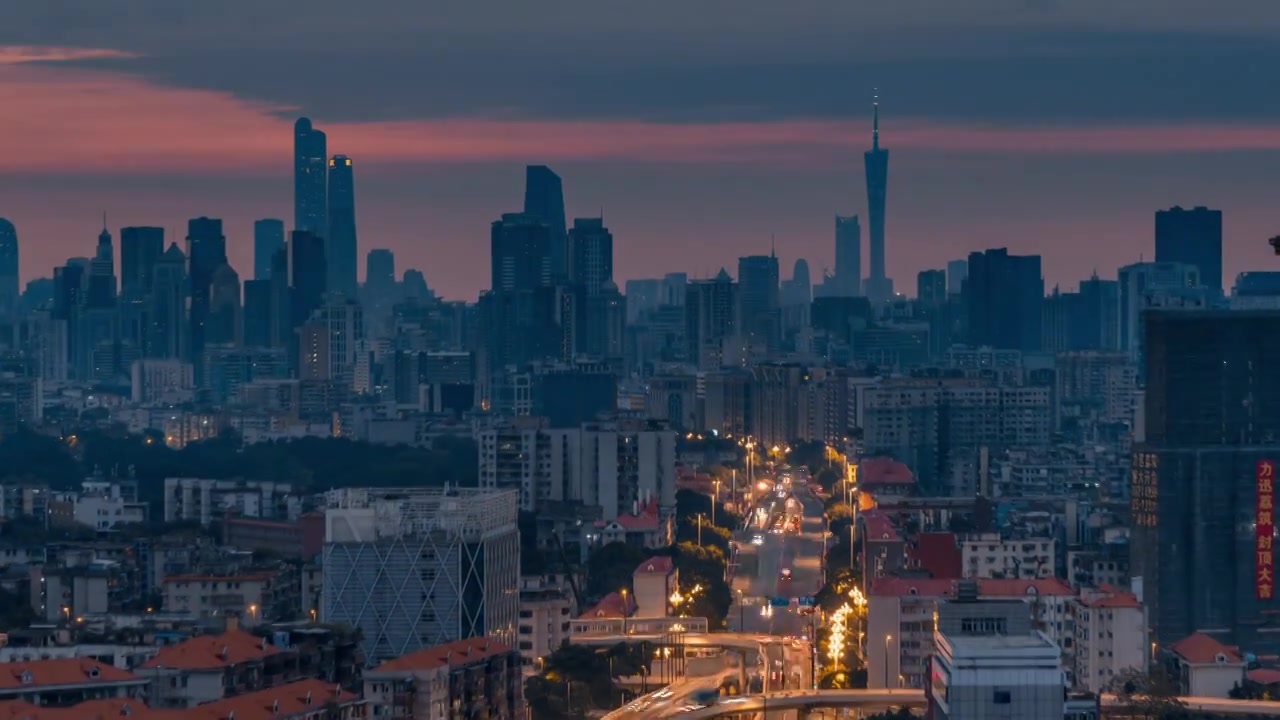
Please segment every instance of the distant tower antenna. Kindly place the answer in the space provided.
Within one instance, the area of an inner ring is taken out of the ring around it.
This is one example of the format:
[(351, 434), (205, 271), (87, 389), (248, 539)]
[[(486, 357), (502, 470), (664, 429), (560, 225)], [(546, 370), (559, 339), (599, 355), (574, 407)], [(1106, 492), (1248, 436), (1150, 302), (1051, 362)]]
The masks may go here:
[(776, 258), (776, 235), (771, 232), (771, 257)]
[(878, 99), (878, 88), (873, 89), (873, 151), (878, 150), (879, 148), (878, 110), (879, 106)]

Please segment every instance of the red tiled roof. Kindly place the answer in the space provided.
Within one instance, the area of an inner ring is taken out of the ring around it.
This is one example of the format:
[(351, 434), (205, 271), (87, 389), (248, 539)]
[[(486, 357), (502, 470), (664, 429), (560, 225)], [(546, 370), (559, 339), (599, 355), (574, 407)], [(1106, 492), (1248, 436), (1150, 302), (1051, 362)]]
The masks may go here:
[(1134, 593), (1120, 591), (1104, 586), (1103, 590), (1106, 594), (1093, 596), (1086, 599), (1082, 598), (1081, 603), (1089, 608), (1108, 609), (1137, 609), (1142, 606)]
[(654, 556), (640, 563), (633, 572), (641, 574), (669, 574), (674, 570), (674, 566), (672, 558), (668, 556)]
[(1280, 683), (1280, 670), (1269, 668), (1258, 668), (1247, 673), (1246, 678), (1250, 681), (1264, 685), (1270, 685)]
[[(0, 691), (19, 690), (29, 690), (34, 688), (75, 685), (106, 685), (146, 680), (130, 672), (90, 658), (64, 658), (0, 664)], [(22, 680), (29, 673), (28, 682)]]
[(131, 720), (180, 720), (184, 711), (178, 710), (152, 710), (139, 700), (128, 698), (112, 698), (86, 701), (69, 707), (38, 706), (24, 701), (12, 701), (0, 702), (0, 720), (120, 720), (127, 717)]
[(340, 705), (356, 702), (359, 698), (355, 694), (341, 690), (337, 685), (316, 679), (306, 679), (280, 686), (257, 691), (221, 700), (180, 711), (178, 716), (184, 720), (229, 720), (232, 716), (236, 720), (268, 720), (314, 713), (321, 713), (327, 703), (334, 702)]
[(889, 516), (877, 510), (868, 510), (859, 514), (859, 520), (862, 525), (863, 541), (900, 541), (901, 537), (896, 527)]
[[(979, 596), (987, 598), (1003, 598), (1026, 597), (1031, 595), (1052, 596), (1071, 596), (1075, 594), (1065, 582), (1057, 578), (1042, 579), (976, 579)], [(957, 579), (879, 577), (872, 581), (869, 594), (873, 596), (895, 596), (900, 597), (914, 595), (929, 597), (954, 598), (956, 594)]]
[(1223, 655), (1228, 663), (1242, 663), (1243, 659), (1235, 648), (1226, 645), (1204, 633), (1195, 633), (1171, 645), (1169, 649), (1189, 664), (1216, 664), (1218, 655)]
[(161, 649), (156, 656), (144, 663), (143, 669), (156, 669), (165, 668), (185, 670), (215, 669), (262, 659), (280, 651), (264, 639), (238, 629), (215, 635), (198, 636)]
[(629, 617), (635, 608), (634, 601), (629, 598), (625, 600), (620, 594), (615, 592), (605, 596), (594, 606), (588, 609), (579, 616), (582, 619), (617, 619)]
[(510, 646), (482, 637), (476, 637), (429, 648), (390, 660), (374, 668), (373, 672), (417, 671), (449, 666), (461, 666), (483, 659), (510, 652)]
[(863, 458), (858, 464), (858, 481), (860, 486), (871, 485), (911, 485), (915, 482), (913, 473), (908, 466), (889, 457)]
[(931, 578), (959, 578), (962, 574), (962, 554), (954, 533), (940, 532), (936, 533), (919, 533), (911, 544), (907, 546), (906, 553), (913, 569), (928, 572)]

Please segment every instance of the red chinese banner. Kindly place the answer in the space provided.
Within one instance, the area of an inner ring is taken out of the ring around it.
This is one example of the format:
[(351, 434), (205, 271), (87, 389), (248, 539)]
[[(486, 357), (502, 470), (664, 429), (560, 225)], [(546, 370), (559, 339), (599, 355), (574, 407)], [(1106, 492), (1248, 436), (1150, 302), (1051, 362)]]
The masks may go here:
[(1272, 600), (1275, 595), (1273, 546), (1275, 527), (1274, 509), (1275, 495), (1274, 478), (1275, 466), (1272, 460), (1260, 460), (1256, 467), (1256, 481), (1257, 497), (1255, 526), (1256, 562), (1256, 597), (1260, 600)]

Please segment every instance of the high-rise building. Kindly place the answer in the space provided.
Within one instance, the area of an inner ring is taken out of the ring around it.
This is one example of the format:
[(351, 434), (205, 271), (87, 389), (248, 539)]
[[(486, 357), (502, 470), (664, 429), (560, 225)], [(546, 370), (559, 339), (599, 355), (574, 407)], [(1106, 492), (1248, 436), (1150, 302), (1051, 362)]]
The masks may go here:
[(734, 281), (723, 267), (714, 279), (690, 281), (686, 298), (686, 340), (689, 357), (701, 370), (716, 370), (723, 366), (726, 359), (726, 343), (732, 342), (739, 331), (739, 284)]
[(349, 298), (355, 298), (357, 290), (358, 243), (357, 239), (353, 166), (352, 159), (344, 155), (335, 155), (329, 162), (328, 209), (328, 233), (325, 245), (325, 254), (328, 271), (327, 289), (331, 292), (341, 292)]
[(188, 336), (189, 326), (186, 310), (186, 302), (189, 285), (186, 254), (173, 242), (154, 266), (152, 288), (148, 301), (146, 342), (144, 356), (150, 358), (185, 360), (189, 354)]
[(527, 213), (507, 213), (491, 225), (491, 291), (518, 291), (550, 286), (552, 281), (552, 251), (554, 231), (540, 217)]
[(17, 312), (20, 295), (19, 290), (19, 250), (17, 233), (14, 224), (6, 219), (0, 217), (0, 315), (8, 316)]
[(294, 328), (309, 320), (311, 315), (322, 303), (327, 287), (327, 259), (325, 255), (325, 243), (322, 237), (309, 232), (295, 231), (290, 235), (292, 282), (291, 309)]
[(517, 527), (518, 492), (506, 490), (415, 488), (405, 489), (351, 488), (326, 493), (326, 534), (323, 552), (322, 623), (342, 623), (360, 630), (365, 658), (373, 662), (398, 657), (427, 647), (472, 637), (485, 637), (513, 645), (517, 625), (520, 545)]
[(285, 245), (285, 234), (284, 221), (277, 219), (259, 219), (254, 222), (254, 280), (266, 280), (270, 278), (272, 260), (276, 252)]
[(947, 291), (949, 295), (959, 295), (963, 290), (963, 286), (968, 277), (968, 263), (966, 259), (950, 261), (947, 264)]
[(780, 342), (780, 300), (779, 265), (775, 255), (764, 256), (760, 255), (739, 258), (738, 275), (741, 330), (745, 340), (753, 346), (764, 348), (771, 352), (778, 349)]
[(1188, 210), (1176, 206), (1168, 210), (1157, 211), (1155, 215), (1155, 262), (1174, 262), (1192, 265), (1199, 269), (1201, 283), (1217, 297), (1221, 297), (1223, 292), (1222, 271), (1222, 212), (1201, 206)]
[(210, 290), (210, 311), (206, 331), (206, 345), (238, 345), (241, 340), (241, 284), (238, 274), (228, 263), (223, 263), (213, 273)]
[(87, 302), (89, 308), (108, 308), (114, 306), (117, 292), (117, 281), (114, 269), (114, 248), (111, 235), (105, 225), (98, 237), (95, 254), (90, 263)]
[(1026, 352), (1039, 350), (1042, 338), (1044, 290), (1040, 256), (1013, 256), (1006, 249), (1001, 248), (970, 254), (968, 262), (968, 276), (965, 286), (965, 302), (970, 346), (988, 346), (998, 349), (1014, 349)]
[(540, 165), (526, 167), (526, 183), (524, 203), (524, 213), (538, 219), (548, 227), (552, 277), (559, 278), (567, 276), (569, 267), (566, 227), (566, 217), (561, 178), (548, 167)]
[(1274, 369), (1280, 365), (1280, 311), (1187, 311), (1149, 310), (1145, 317), (1145, 363), (1144, 444), (1136, 445), (1132, 461), (1130, 571), (1142, 579), (1155, 641), (1162, 647), (1200, 631), (1243, 652), (1260, 655), (1280, 652), (1280, 637), (1259, 631), (1280, 608), (1275, 589), (1270, 550), (1274, 543), (1273, 503), (1274, 467), (1280, 460), (1280, 383)]
[(861, 255), (861, 228), (858, 215), (845, 216), (835, 215), (835, 262), (834, 291), (828, 288), (827, 296), (854, 296), (861, 295), (862, 274)]
[(394, 253), (388, 249), (375, 249), (368, 251), (366, 262), (366, 285), (369, 290), (381, 293), (389, 292), (394, 288), (396, 281), (395, 258)]
[(291, 285), (289, 269), (289, 247), (287, 245), (277, 250), (273, 257), (270, 278), (270, 311), (271, 335), (270, 348), (287, 349), (291, 346), (292, 331), (294, 327), (293, 302), (293, 290)]
[(794, 262), (792, 278), (784, 283), (781, 292), (781, 304), (786, 307), (803, 306), (807, 307), (812, 301), (812, 289), (809, 266), (805, 259), (799, 258)]
[(688, 279), (687, 273), (682, 272), (666, 273), (661, 281), (659, 297), (659, 304), (668, 306), (681, 307), (685, 304), (685, 299), (687, 291)]
[(160, 227), (126, 227), (121, 229), (121, 296), (130, 300), (144, 297), (150, 293), (152, 287), (155, 264), (159, 261), (165, 251), (164, 240), (164, 229)]
[(875, 303), (887, 302), (893, 295), (893, 284), (886, 274), (885, 222), (889, 150), (880, 147), (879, 136), (879, 108), (878, 97), (873, 106), (873, 144), (871, 149), (864, 154), (865, 171), (870, 231), (869, 270), (865, 293)]
[(273, 348), (273, 336), (272, 279), (255, 279), (244, 282), (243, 343), (245, 347), (256, 348)]
[(940, 305), (946, 302), (946, 271), (940, 270), (927, 270), (919, 272), (917, 278), (917, 300), (923, 307), (932, 307)]
[(604, 225), (602, 218), (576, 218), (572, 229), (569, 234), (570, 260), (569, 277), (573, 284), (581, 286), (588, 295), (598, 294), (604, 284), (613, 280), (613, 236)]
[(294, 230), (308, 232), (322, 238), (327, 236), (327, 139), (324, 132), (313, 129), (310, 119), (303, 117), (296, 121), (294, 131), (294, 178), (295, 182), (294, 201), (295, 210)]
[(1143, 327), (1144, 313), (1148, 310), (1169, 304), (1161, 301), (1161, 295), (1180, 296), (1189, 294), (1204, 297), (1204, 287), (1201, 280), (1199, 267), (1188, 263), (1164, 262), (1145, 262), (1124, 266), (1118, 269), (1117, 293), (1119, 349), (1128, 353), (1133, 361), (1141, 363), (1143, 341), (1145, 334)]
[(198, 384), (202, 379), (200, 359), (205, 343), (206, 326), (210, 309), (210, 293), (214, 271), (227, 262), (226, 251), (226, 242), (220, 219), (202, 217), (189, 220), (187, 237), (190, 291), (190, 326), (189, 337), (190, 351), (196, 366), (196, 378)]

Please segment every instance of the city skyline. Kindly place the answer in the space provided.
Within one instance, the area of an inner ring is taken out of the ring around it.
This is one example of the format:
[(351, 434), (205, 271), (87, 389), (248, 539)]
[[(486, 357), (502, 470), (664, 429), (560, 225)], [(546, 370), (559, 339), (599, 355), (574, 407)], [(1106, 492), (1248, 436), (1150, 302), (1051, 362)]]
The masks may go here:
[[(1205, 57), (1266, 65), (1266, 38), (1278, 31), (1257, 3), (1237, 3), (1237, 16), (1196, 32), (1171, 20), (1119, 18), (1081, 27), (1077, 10), (1021, 10), (1006, 27), (975, 26), (974, 37), (1011, 39), (1010, 54), (1028, 66), (1020, 80), (992, 65), (974, 40), (950, 41), (924, 52), (937, 28), (915, 27), (890, 10), (838, 11), (820, 3), (834, 19), (896, 30), (897, 50), (882, 39), (853, 51), (815, 50), (797, 41), (798, 21), (782, 22), (762, 58), (795, 57), (775, 68), (745, 65), (740, 38), (700, 49), (686, 35), (709, 20), (700, 10), (669, 41), (688, 70), (686, 81), (663, 85), (678, 62), (644, 53), (635, 38), (671, 29), (640, 22), (621, 44), (618, 65), (643, 68), (630, 101), (614, 88), (598, 88), (595, 107), (560, 90), (552, 103), (495, 76), (491, 87), (510, 102), (485, 101), (430, 69), (420, 91), (388, 99), (395, 78), (346, 96), (362, 73), (390, 72), (396, 57), (425, 59), (397, 34), (346, 72), (315, 66), (349, 101), (336, 104), (304, 81), (284, 87), (276, 69), (316, 58), (292, 40), (269, 56), (259, 30), (228, 28), (227, 47), (267, 63), (261, 79), (194, 64), (205, 56), (178, 47), (185, 23), (206, 19), (198, 9), (146, 20), (126, 33), (105, 33), (91, 23), (56, 26), (49, 17), (5, 8), (0, 54), (0, 87), (30, 115), (0, 121), (0, 187), (22, 244), (22, 279), (46, 276), (69, 256), (87, 254), (107, 209), (112, 227), (165, 226), (169, 242), (181, 238), (186, 220), (204, 215), (224, 219), (231, 263), (243, 278), (251, 276), (254, 220), (291, 217), (290, 126), (304, 113), (329, 135), (330, 154), (346, 153), (360, 162), (360, 266), (369, 248), (393, 249), (400, 268), (419, 267), (433, 288), (448, 298), (472, 300), (487, 283), (487, 227), (503, 213), (520, 210), (525, 165), (546, 164), (562, 177), (568, 219), (603, 214), (616, 237), (618, 282), (680, 270), (707, 278), (744, 256), (766, 252), (772, 234), (783, 267), (806, 258), (816, 280), (834, 265), (832, 214), (868, 216), (860, 155), (870, 146), (872, 84), (881, 86), (884, 143), (895, 151), (886, 236), (888, 271), (899, 291), (912, 292), (915, 273), (993, 246), (1043, 256), (1047, 287), (1072, 287), (1081, 279), (1154, 255), (1154, 211), (1205, 205), (1224, 211), (1224, 286), (1244, 269), (1268, 269), (1274, 261), (1265, 241), (1280, 223), (1269, 206), (1280, 136), (1278, 103), (1247, 88), (1252, 70), (1224, 83), (1200, 83), (1205, 67), (1186, 67), (1184, 76), (1125, 87), (1139, 68), (1168, 57), (1173, 34)], [(424, 34), (458, 26), (470, 44), (447, 53), (485, 53), (493, 40), (453, 10), (418, 28)], [(583, 88), (598, 70), (554, 65), (569, 89)], [(339, 11), (300, 29), (299, 36), (332, 32), (344, 17)], [(1032, 70), (1073, 82), (1053, 90), (1026, 81)], [(829, 91), (832, 73), (854, 71), (837, 96)], [(1060, 55), (1036, 49), (1031, 36), (1056, 39)], [(586, 19), (558, 32), (584, 34)], [(353, 53), (369, 47), (365, 36), (353, 40)], [(947, 78), (967, 93), (941, 87)], [(553, 52), (549, 65), (569, 61)]]

